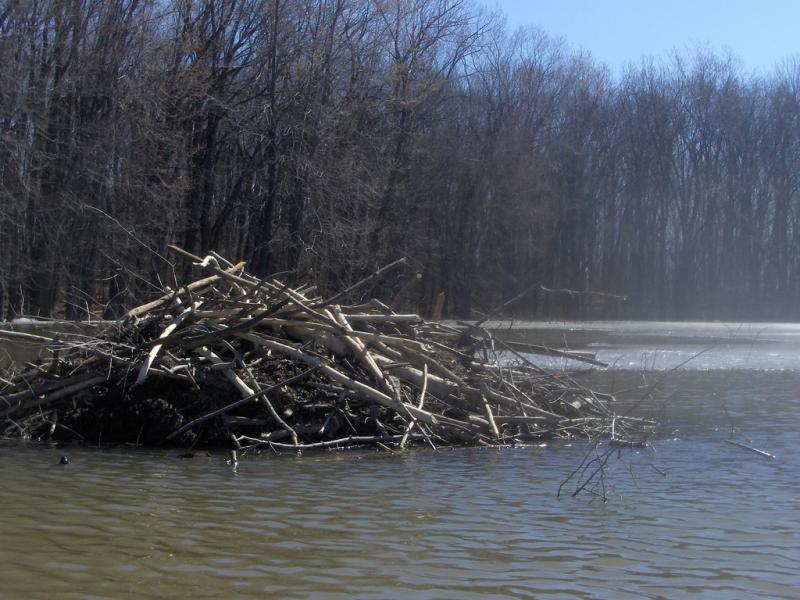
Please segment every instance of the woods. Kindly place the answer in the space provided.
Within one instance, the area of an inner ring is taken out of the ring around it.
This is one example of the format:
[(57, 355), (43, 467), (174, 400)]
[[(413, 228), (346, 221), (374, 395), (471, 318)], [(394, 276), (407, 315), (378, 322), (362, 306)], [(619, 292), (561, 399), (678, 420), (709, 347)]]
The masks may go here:
[(313, 281), (324, 297), (405, 255), (405, 267), (379, 291), (399, 308), (429, 314), (442, 291), (445, 316), (476, 317), (535, 284), (626, 295), (627, 303), (602, 302), (595, 296), (528, 295), (512, 309), (526, 317), (789, 319), (800, 317), (800, 61), (788, 60), (764, 76), (747, 74), (733, 58), (700, 51), (640, 63), (616, 77), (589, 56), (534, 28), (509, 31), (502, 16), (467, 0), (0, 0), (0, 311), (7, 319), (22, 314), (83, 319), (90, 313), (113, 317), (159, 292), (150, 282), (171, 282), (172, 260), (158, 254), (171, 243), (203, 256), (209, 249), (246, 263), (258, 278), (291, 270), (295, 279)]

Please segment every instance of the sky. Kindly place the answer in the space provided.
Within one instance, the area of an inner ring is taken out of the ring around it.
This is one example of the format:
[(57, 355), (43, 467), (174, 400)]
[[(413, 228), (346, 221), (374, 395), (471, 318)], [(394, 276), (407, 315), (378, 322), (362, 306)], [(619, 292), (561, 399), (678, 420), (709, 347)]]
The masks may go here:
[[(509, 26), (513, 29), (520, 25), (536, 25), (549, 34), (562, 37), (571, 47), (589, 50), (595, 59), (606, 64), (618, 74), (628, 62), (638, 63), (643, 56), (664, 57), (671, 50), (690, 50), (699, 46), (719, 52), (731, 51), (747, 72), (768, 73), (785, 57), (800, 54), (800, 0), (493, 0), (507, 16)], [(486, 5), (492, 7), (493, 1), (487, 0)]]

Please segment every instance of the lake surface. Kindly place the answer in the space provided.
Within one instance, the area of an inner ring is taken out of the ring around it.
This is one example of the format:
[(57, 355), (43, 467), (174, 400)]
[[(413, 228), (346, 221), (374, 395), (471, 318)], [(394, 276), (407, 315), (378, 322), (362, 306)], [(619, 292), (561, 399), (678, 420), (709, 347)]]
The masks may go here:
[[(587, 450), (584, 444), (553, 443), (533, 448), (438, 451), (420, 450), (398, 456), (345, 452), (296, 457), (271, 455), (244, 457), (235, 471), (221, 453), (188, 461), (160, 451), (0, 446), (0, 598), (255, 598), (577, 598), (797, 598), (800, 594), (800, 325), (632, 323), (516, 324), (502, 336), (594, 352), (612, 367), (581, 378), (604, 392), (656, 384), (654, 395), (636, 408), (663, 420), (659, 434), (650, 449), (627, 450), (610, 463), (606, 479), (608, 503), (588, 494), (556, 497), (560, 484), (579, 465)], [(724, 442), (729, 438), (774, 454), (772, 460)], [(623, 393), (620, 410), (635, 404), (644, 392)], [(55, 466), (63, 452), (69, 453), (71, 465)]]

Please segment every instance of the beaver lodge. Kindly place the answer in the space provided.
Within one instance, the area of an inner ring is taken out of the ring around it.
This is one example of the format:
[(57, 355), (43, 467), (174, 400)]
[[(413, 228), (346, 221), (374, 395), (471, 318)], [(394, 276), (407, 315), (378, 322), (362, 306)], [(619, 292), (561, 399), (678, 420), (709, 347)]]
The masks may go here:
[(433, 447), (463, 445), (511, 445), (553, 438), (607, 438), (621, 445), (647, 435), (651, 422), (615, 415), (608, 404), (612, 397), (592, 392), (565, 373), (547, 371), (528, 360), (529, 352), (550, 353), (544, 348), (501, 342), (486, 329), (466, 323), (452, 326), (426, 321), (415, 314), (398, 314), (377, 299), (361, 304), (343, 304), (369, 287), (386, 268), (330, 298), (319, 297), (311, 285), (292, 286), (277, 279), (259, 279), (245, 272), (245, 263), (233, 264), (214, 253), (202, 258), (171, 248), (194, 263), (202, 276), (132, 310), (97, 335), (70, 339), (46, 338), (11, 332), (3, 334), (45, 345), (40, 360), (4, 372), (0, 381), (0, 433), (6, 437), (155, 445), (285, 449), (294, 450), (371, 445), (387, 451), (421, 443)]

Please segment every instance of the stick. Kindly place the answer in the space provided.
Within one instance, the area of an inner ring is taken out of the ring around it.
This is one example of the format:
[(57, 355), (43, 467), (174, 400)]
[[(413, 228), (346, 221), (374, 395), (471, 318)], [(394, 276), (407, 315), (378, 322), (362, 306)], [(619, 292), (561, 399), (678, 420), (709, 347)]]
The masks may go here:
[[(261, 399), (265, 404), (270, 414), (275, 421), (285, 429), (289, 431), (294, 445), (299, 445), (299, 440), (297, 432), (292, 426), (285, 422), (275, 409), (267, 396), (263, 395)], [(232, 350), (253, 384), (258, 390), (260, 387), (256, 378), (248, 366), (244, 362), (244, 360), (235, 348), (227, 342), (224, 343)]]
[(86, 381), (95, 377), (92, 373), (84, 373), (44, 383), (35, 389), (31, 388), (26, 390), (10, 394), (6, 396), (0, 395), (0, 399), (10, 406), (15, 403), (20, 403), (23, 401), (35, 396), (43, 396), (52, 391), (57, 391), (65, 387), (75, 385)]
[(348, 314), (347, 317), (349, 321), (379, 323), (420, 323), (424, 320), (419, 315), (413, 314), (396, 314), (390, 315), (368, 314)]
[(521, 293), (520, 293), (491, 310), (482, 318), (473, 325), (479, 328), (482, 324), (521, 299), (535, 289), (542, 288), (540, 281), (524, 289)]
[(317, 369), (311, 368), (300, 374), (252, 394), (217, 410), (196, 419), (178, 429), (165, 438), (165, 441), (169, 441), (184, 432), (199, 424), (222, 414), (226, 413), (239, 407), (264, 395), (269, 394), (285, 386), (291, 385), (300, 381), (306, 378)]
[[(468, 386), (462, 386), (434, 375), (428, 375), (429, 383), (434, 389), (434, 393), (438, 395), (457, 395), (461, 393), (469, 399), (477, 402), (481, 402), (481, 390), (477, 388)], [(410, 382), (420, 388), (423, 381), (423, 372), (413, 367), (405, 366), (398, 366), (392, 369), (392, 374), (404, 381)], [(485, 393), (488, 398), (502, 404), (512, 407), (520, 406), (520, 401), (512, 397), (507, 397), (488, 388)], [(524, 403), (525, 408), (544, 417), (549, 418), (552, 422), (557, 422), (562, 418), (558, 415), (542, 409), (535, 405)], [(386, 360), (379, 356), (375, 356), (380, 363)], [(384, 364), (384, 369), (388, 368)]]
[(492, 431), (497, 441), (501, 441), (500, 433), (495, 421), (491, 408), (484, 394), (481, 394), (481, 396), (487, 417), (489, 423)]
[[(272, 447), (290, 449), (321, 449), (335, 446), (363, 444), (387, 442), (396, 442), (401, 440), (402, 435), (379, 435), (375, 436), (351, 436), (334, 440), (319, 442), (297, 446), (269, 441), (262, 442)], [(424, 437), (420, 434), (414, 434), (411, 436), (420, 440)]]
[(41, 344), (48, 344), (63, 341), (53, 337), (48, 337), (27, 333), (0, 329), (0, 337), (15, 340), (26, 342), (30, 342), (38, 345)]
[(400, 265), (404, 264), (407, 259), (403, 257), (379, 269), (370, 275), (352, 285), (319, 304), (316, 305), (312, 308), (318, 308), (327, 306), (332, 304), (347, 296), (357, 290), (362, 288), (375, 279), (376, 279)]
[(104, 375), (91, 378), (87, 381), (68, 386), (42, 398), (37, 397), (23, 403), (20, 403), (16, 406), (9, 407), (0, 413), (0, 419), (8, 416), (19, 410), (26, 410), (35, 407), (40, 407), (59, 399), (76, 393), (88, 388), (99, 383), (107, 381), (109, 379)]
[[(364, 364), (375, 379), (376, 383), (380, 384), (388, 391), (393, 393), (395, 391), (390, 384), (373, 357), (362, 341), (349, 335), (340, 335), (341, 339), (352, 349), (354, 353)], [(335, 305), (326, 311), (348, 334), (353, 332), (353, 328), (343, 314), (338, 306)]]
[[(127, 320), (136, 317), (162, 305), (174, 298), (188, 292), (200, 289), (220, 279), (220, 275), (214, 275), (207, 278), (199, 280), (187, 285), (183, 286), (176, 291), (166, 294), (155, 300), (143, 305), (138, 306), (128, 311), (122, 319)], [(246, 262), (241, 262), (224, 272), (226, 273), (233, 274), (245, 266)]]
[[(427, 390), (427, 384), (428, 378), (427, 365), (423, 365), (423, 383), (420, 395), (420, 399), (418, 405), (418, 409), (422, 408)], [(416, 419), (412, 419), (407, 428), (401, 440), (400, 445), (401, 449), (405, 448), (406, 443), (411, 432), (416, 423)]]
[[(223, 373), (240, 392), (245, 397), (253, 396), (257, 393), (251, 388), (240, 378), (236, 374), (230, 367), (226, 369), (223, 369)], [(219, 364), (224, 362), (219, 356), (205, 347), (201, 347), (196, 351), (201, 355), (208, 360), (215, 364)]]
[[(162, 344), (156, 344), (151, 349), (140, 370), (134, 385), (139, 385), (143, 384), (148, 374), (149, 370), (162, 348)], [(191, 307), (186, 309), (178, 315), (170, 325), (165, 328), (159, 337), (162, 340), (168, 337), (174, 331), (191, 315), (193, 311), (200, 303), (196, 302)], [(179, 297), (177, 300), (180, 305)]]
[(725, 442), (732, 445), (745, 449), (770, 459), (774, 459), (776, 456), (770, 453), (739, 442), (732, 440), (726, 439)]
[(555, 349), (544, 346), (514, 341), (504, 341), (503, 343), (508, 347), (523, 352), (546, 356), (561, 357), (590, 364), (595, 366), (604, 367), (608, 367), (607, 363), (597, 360), (593, 354), (589, 353), (569, 351)]
[[(398, 412), (402, 410), (398, 405), (398, 401), (380, 391), (354, 379), (326, 364), (318, 357), (310, 355), (298, 349), (276, 341), (271, 340), (249, 333), (240, 333), (235, 335), (251, 342), (319, 368), (319, 370), (335, 381), (350, 389), (361, 393), (366, 397), (375, 402)], [(412, 416), (427, 424), (434, 425), (445, 424), (464, 429), (470, 431), (469, 425), (461, 421), (428, 412), (407, 404), (405, 408)]]

